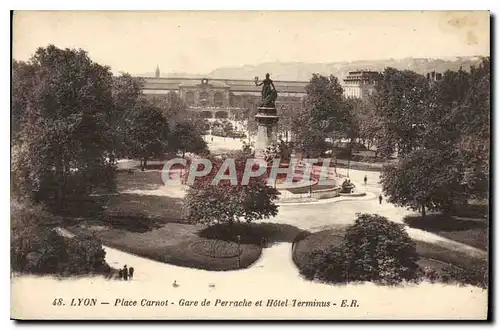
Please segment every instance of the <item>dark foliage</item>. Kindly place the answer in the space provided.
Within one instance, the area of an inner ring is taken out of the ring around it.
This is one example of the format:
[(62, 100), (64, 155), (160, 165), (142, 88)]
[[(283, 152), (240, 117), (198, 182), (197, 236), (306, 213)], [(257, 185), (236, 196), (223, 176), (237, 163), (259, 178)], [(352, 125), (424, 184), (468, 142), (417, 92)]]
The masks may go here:
[(15, 132), (12, 149), (12, 192), (19, 197), (28, 197), (35, 201), (44, 201), (58, 209), (62, 209), (68, 196), (85, 195), (98, 189), (113, 190), (114, 174), (113, 151), (114, 151), (112, 122), (114, 111), (111, 89), (112, 75), (110, 69), (93, 62), (85, 51), (73, 49), (61, 49), (51, 45), (44, 48), (39, 48), (28, 62), (16, 62), (13, 67), (13, 113), (13, 125)]
[(353, 225), (348, 228), (341, 244), (335, 245), (323, 250), (318, 250), (311, 253), (309, 261), (301, 269), (301, 273), (304, 277), (330, 283), (365, 281), (370, 281), (385, 284), (395, 284), (405, 281), (415, 280), (418, 267), (416, 263), (418, 259), (415, 244), (409, 237), (401, 225), (391, 222), (385, 218), (377, 215), (361, 214)]
[(81, 235), (73, 237), (64, 237), (53, 228), (61, 224), (61, 220), (46, 212), (42, 206), (23, 203), (12, 201), (11, 206), (11, 267), (13, 271), (38, 274), (48, 274), (66, 276), (70, 275), (101, 274), (110, 272), (110, 268), (105, 262), (105, 252), (99, 239), (86, 235)]
[(424, 218), (417, 216), (408, 216), (404, 218), (404, 222), (409, 226), (413, 228), (417, 228), (429, 231), (457, 231), (475, 229), (479, 228), (484, 229), (488, 227), (486, 221), (466, 220), (461, 219), (446, 215), (440, 214), (431, 214), (433, 215), (428, 215)]
[[(231, 225), (237, 222), (251, 222), (266, 219), (277, 214), (278, 206), (274, 203), (279, 193), (276, 189), (267, 185), (267, 180), (262, 176), (249, 178), (249, 182), (243, 182), (243, 175), (250, 155), (239, 152), (233, 156), (222, 159), (212, 159), (212, 168), (210, 173), (201, 177), (197, 177), (184, 199), (184, 205), (185, 217), (194, 223), (199, 223), (210, 225), (221, 223), (227, 223)], [(205, 165), (198, 164), (199, 168)], [(233, 179), (228, 179), (231, 174)], [(185, 175), (189, 176), (187, 170)]]
[(465, 268), (452, 267), (452, 266), (446, 268), (445, 270), (446, 274), (445, 277), (440, 279), (443, 282), (450, 282), (459, 283), (463, 285), (468, 285), (466, 284), (477, 286), (484, 288), (488, 288), (488, 266), (484, 263), (478, 263)]

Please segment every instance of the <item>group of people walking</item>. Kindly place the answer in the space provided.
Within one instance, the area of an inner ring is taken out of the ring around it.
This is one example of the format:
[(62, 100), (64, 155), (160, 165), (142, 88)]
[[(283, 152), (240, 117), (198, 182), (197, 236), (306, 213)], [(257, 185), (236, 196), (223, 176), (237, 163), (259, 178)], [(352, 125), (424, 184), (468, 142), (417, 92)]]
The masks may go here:
[(134, 268), (132, 267), (127, 268), (127, 265), (123, 265), (125, 266), (121, 269), (119, 269), (118, 274), (119, 278), (125, 280), (132, 280), (134, 275)]

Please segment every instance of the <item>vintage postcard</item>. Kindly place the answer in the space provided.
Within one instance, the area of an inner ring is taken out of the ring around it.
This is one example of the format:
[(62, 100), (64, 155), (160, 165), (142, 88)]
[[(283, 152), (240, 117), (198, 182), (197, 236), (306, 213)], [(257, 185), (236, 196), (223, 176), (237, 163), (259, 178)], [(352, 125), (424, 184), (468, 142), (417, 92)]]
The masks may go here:
[(484, 320), (488, 319), (490, 140), (490, 13), (486, 11), (312, 11), (17, 11), (12, 16), (11, 189), (11, 318), (19, 320), (275, 320)]

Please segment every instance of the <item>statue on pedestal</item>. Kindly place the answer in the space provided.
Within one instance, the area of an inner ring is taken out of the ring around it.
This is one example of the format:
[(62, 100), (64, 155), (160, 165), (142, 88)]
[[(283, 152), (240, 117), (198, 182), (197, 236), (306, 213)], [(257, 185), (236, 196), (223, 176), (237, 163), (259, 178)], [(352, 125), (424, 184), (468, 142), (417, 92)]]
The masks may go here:
[(255, 82), (256, 86), (263, 86), (261, 91), (262, 99), (261, 107), (275, 108), (275, 103), (277, 96), (277, 92), (274, 85), (272, 80), (269, 77), (269, 72), (268, 74), (267, 72), (266, 77), (263, 81), (259, 83), (258, 81), (258, 77), (255, 77)]

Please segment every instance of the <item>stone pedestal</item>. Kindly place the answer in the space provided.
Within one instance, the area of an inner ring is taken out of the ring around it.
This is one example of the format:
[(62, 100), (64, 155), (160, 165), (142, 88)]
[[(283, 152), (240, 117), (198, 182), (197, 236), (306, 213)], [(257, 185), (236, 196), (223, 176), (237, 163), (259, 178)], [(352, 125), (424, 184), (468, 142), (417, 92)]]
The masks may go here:
[(255, 118), (258, 123), (257, 136), (255, 146), (256, 156), (260, 156), (265, 149), (269, 146), (277, 142), (277, 127), (278, 119), (277, 112), (275, 107), (259, 107), (258, 112)]

